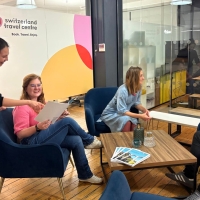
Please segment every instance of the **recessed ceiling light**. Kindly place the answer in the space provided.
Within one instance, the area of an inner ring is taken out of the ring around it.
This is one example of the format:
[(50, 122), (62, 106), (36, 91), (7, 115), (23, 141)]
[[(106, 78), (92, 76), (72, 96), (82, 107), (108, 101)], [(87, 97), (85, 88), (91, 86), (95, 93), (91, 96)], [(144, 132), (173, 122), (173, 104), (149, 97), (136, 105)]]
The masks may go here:
[(17, 4), (16, 2), (17, 8), (24, 9), (33, 9), (37, 7), (35, 3), (35, 0), (17, 0)]
[(192, 4), (192, 0), (172, 0), (171, 3), (171, 5), (183, 5)]

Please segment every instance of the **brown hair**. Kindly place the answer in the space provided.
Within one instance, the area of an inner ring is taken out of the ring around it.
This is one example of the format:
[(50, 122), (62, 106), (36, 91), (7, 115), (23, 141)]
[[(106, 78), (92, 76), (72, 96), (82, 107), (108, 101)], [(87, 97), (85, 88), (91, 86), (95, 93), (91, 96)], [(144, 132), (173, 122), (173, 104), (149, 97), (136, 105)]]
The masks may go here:
[(9, 47), (8, 43), (4, 40), (5, 39), (0, 38), (0, 51), (6, 47)]
[[(23, 83), (22, 88), (23, 88), (22, 93), (20, 99), (23, 100), (30, 100), (30, 98), (27, 92), (26, 91), (28, 86), (32, 80), (38, 79), (41, 83), (42, 85), (41, 77), (35, 74), (30, 74), (26, 76), (25, 76), (23, 80)], [(43, 90), (42, 91), (42, 92), (40, 96), (38, 97), (37, 101), (42, 103), (45, 104), (45, 100)]]
[(129, 94), (134, 94), (138, 92), (140, 89), (141, 91), (140, 77), (140, 73), (142, 70), (143, 69), (139, 67), (135, 67), (131, 66), (126, 73), (126, 77), (125, 84), (128, 90)]

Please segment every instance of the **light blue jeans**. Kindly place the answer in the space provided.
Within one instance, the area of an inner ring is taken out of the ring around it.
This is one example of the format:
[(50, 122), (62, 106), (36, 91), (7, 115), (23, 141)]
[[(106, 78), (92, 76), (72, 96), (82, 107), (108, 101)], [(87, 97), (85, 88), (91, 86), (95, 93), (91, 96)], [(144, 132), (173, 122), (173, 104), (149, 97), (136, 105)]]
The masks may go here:
[(82, 179), (86, 179), (91, 178), (93, 174), (92, 173), (88, 164), (88, 162), (87, 158), (85, 154), (84, 146), (91, 144), (94, 140), (94, 137), (87, 133), (80, 127), (76, 121), (69, 117), (66, 117), (50, 125), (49, 128), (36, 133), (29, 137), (22, 139), (21, 144), (25, 144), (29, 145), (33, 144), (54, 143), (55, 143), (61, 146), (61, 148), (66, 148), (72, 151), (73, 156), (74, 160), (77, 170), (78, 174), (78, 178)]

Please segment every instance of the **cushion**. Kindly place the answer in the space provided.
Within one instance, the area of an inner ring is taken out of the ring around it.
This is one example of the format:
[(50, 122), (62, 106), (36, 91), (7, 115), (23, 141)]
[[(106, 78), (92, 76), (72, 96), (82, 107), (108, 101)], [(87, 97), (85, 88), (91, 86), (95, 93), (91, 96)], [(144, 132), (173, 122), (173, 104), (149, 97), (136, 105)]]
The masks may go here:
[(98, 132), (103, 133), (110, 133), (111, 132), (110, 129), (103, 121), (98, 122), (96, 121), (100, 118), (101, 114), (96, 115), (94, 116), (95, 124), (95, 128)]

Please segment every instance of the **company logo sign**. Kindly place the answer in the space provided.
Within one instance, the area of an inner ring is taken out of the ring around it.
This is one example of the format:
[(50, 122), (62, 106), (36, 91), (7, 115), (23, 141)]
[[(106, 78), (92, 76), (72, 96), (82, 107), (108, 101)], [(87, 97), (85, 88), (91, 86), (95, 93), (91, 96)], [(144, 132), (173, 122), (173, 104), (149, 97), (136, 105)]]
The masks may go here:
[[(14, 36), (30, 36), (37, 37), (37, 28), (38, 30), (37, 24), (37, 20), (20, 19), (16, 18), (8, 18), (2, 19), (0, 16), (0, 27), (11, 30), (11, 31), (15, 31), (16, 29), (16, 32), (12, 32), (11, 35)], [(20, 29), (23, 32), (19, 32)], [(29, 32), (30, 30), (31, 32), (31, 33)]]
[(4, 19), (4, 28), (9, 29), (16, 29), (31, 30), (37, 30), (37, 20), (33, 20), (23, 19), (24, 20), (20, 19), (15, 18), (11, 19)]

